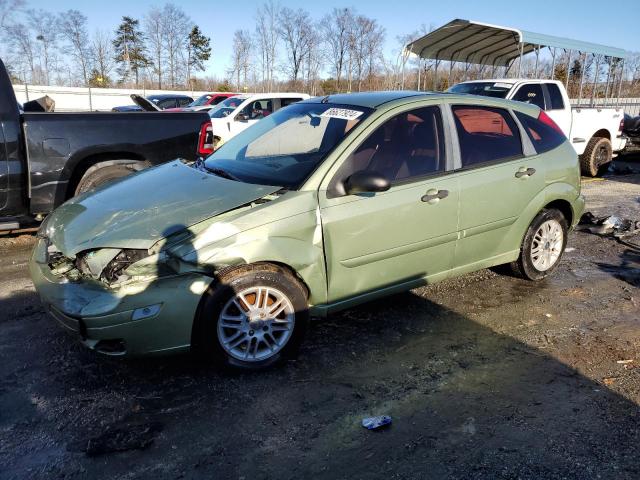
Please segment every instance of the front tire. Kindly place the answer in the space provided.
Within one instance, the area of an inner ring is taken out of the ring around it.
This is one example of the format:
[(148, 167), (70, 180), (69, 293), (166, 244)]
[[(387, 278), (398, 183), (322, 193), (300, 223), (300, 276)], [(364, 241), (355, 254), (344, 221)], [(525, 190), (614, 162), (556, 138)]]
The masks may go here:
[(551, 274), (557, 267), (566, 246), (568, 230), (567, 221), (562, 213), (556, 209), (545, 209), (536, 216), (530, 225), (524, 237), (521, 247), (519, 258), (510, 265), (514, 274), (523, 278), (534, 281), (539, 281)]
[(143, 162), (128, 160), (113, 160), (115, 161), (100, 162), (90, 167), (84, 174), (77, 185), (74, 194), (77, 195), (93, 190), (102, 185), (131, 174), (141, 170), (146, 166)]
[(221, 276), (214, 288), (205, 294), (194, 330), (193, 346), (196, 352), (224, 365), (245, 369), (259, 370), (296, 357), (307, 328), (309, 319), (307, 293), (304, 287), (292, 273), (276, 265), (263, 263), (239, 267)]
[(592, 137), (589, 141), (585, 150), (580, 157), (580, 163), (582, 174), (593, 177), (597, 176), (600, 167), (612, 161), (612, 145), (609, 139), (601, 137)]

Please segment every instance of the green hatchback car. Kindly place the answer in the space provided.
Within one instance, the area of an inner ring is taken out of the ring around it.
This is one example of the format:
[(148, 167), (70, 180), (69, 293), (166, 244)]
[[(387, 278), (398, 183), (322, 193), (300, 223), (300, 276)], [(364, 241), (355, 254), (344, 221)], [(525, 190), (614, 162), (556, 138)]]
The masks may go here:
[(337, 95), (312, 99), (283, 108), (227, 142), (207, 159), (190, 166), (178, 161), (146, 170), (67, 201), (42, 223), (30, 264), (32, 279), (48, 311), (87, 346), (108, 355), (136, 355), (193, 350), (238, 367), (261, 368), (296, 354), (310, 316), (320, 316), (376, 298), (491, 266), (509, 263), (520, 276), (538, 281), (556, 269), (566, 244), (568, 231), (576, 224), (583, 210), (577, 154), (557, 126), (539, 108), (527, 104), (473, 96), (398, 91)]

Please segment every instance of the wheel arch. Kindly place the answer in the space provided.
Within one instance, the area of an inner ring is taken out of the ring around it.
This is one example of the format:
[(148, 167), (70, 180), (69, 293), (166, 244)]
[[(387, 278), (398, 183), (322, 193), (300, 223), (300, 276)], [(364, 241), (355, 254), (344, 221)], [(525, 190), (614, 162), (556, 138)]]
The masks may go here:
[(121, 151), (119, 152), (107, 152), (90, 155), (76, 161), (73, 168), (66, 190), (65, 199), (73, 197), (76, 189), (80, 181), (90, 168), (98, 164), (104, 163), (106, 166), (124, 162), (140, 162), (145, 167), (150, 166), (149, 162), (140, 154), (128, 151)]
[(558, 199), (550, 202), (543, 207), (545, 209), (556, 209), (560, 211), (563, 215), (567, 221), (567, 225), (571, 226), (575, 217), (573, 209), (570, 202), (564, 199)]

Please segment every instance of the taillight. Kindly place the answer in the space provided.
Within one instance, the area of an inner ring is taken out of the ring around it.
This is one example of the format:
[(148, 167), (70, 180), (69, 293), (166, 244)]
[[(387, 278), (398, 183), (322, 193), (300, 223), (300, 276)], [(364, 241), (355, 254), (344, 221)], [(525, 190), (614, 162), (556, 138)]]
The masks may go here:
[(623, 131), (624, 127), (624, 117), (620, 120), (618, 132), (621, 133)]
[(201, 156), (207, 156), (213, 153), (214, 150), (212, 126), (210, 121), (209, 121), (202, 124), (200, 132), (197, 154)]
[(565, 134), (559, 126), (557, 125), (555, 121), (548, 116), (545, 112), (546, 111), (541, 110), (539, 116), (538, 115), (538, 120), (554, 129), (558, 132), (564, 136), (565, 136)]

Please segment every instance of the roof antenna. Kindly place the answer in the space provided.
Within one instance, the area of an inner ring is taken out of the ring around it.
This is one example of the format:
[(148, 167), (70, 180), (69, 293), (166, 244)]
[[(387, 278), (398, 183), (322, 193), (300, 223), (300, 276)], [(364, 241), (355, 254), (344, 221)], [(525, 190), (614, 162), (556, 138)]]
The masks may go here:
[(321, 101), (321, 103), (325, 104), (329, 102), (329, 95), (325, 96)]

